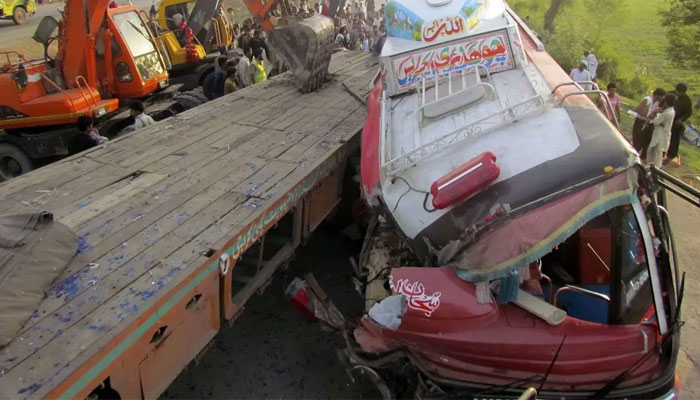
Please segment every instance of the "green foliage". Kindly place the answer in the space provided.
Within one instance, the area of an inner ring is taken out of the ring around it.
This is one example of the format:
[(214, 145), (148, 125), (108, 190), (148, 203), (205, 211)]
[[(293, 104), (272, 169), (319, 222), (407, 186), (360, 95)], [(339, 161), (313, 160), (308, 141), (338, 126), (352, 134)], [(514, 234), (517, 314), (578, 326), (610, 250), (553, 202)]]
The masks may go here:
[(396, 8), (396, 4), (394, 2), (390, 1), (386, 4), (385, 11), (386, 19), (390, 21), (395, 19)]
[(669, 44), (667, 49), (669, 55), (672, 60), (684, 66), (691, 67), (700, 67), (700, 0), (670, 0), (670, 5), (668, 9), (662, 11), (663, 23), (667, 30)]
[[(568, 71), (580, 60), (582, 51), (586, 49), (593, 51), (599, 60), (598, 76), (602, 82), (616, 82), (621, 93), (638, 101), (640, 96), (658, 87), (669, 90), (681, 81), (689, 85), (691, 95), (700, 93), (700, 71), (669, 60), (667, 49), (669, 43), (662, 19), (662, 12), (668, 3), (691, 1), (697, 4), (700, 0), (627, 0), (618, 7), (609, 0), (575, 0), (561, 10), (555, 21), (557, 28), (553, 36), (543, 30), (544, 16), (552, 0), (509, 0), (509, 3), (530, 26), (541, 34), (549, 52)], [(700, 6), (688, 10), (688, 18), (694, 18), (700, 11)], [(693, 118), (695, 125), (700, 124), (700, 110), (695, 110)], [(696, 38), (694, 47), (700, 51), (700, 42)]]

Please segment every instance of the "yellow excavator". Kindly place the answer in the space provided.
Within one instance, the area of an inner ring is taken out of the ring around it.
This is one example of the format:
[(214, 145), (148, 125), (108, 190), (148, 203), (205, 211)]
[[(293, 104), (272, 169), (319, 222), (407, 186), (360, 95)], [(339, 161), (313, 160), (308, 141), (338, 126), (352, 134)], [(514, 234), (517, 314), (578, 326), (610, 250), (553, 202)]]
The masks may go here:
[[(223, 11), (219, 1), (181, 0), (162, 0), (159, 5), (156, 16), (156, 24), (163, 50), (169, 57), (174, 69), (178, 69), (206, 58), (207, 54), (215, 54), (222, 48), (228, 48), (232, 43), (233, 23), (227, 13)], [(183, 32), (182, 23), (192, 31), (188, 41), (188, 31)]]
[[(289, 0), (242, 0), (253, 16), (267, 33), (268, 43), (276, 54), (282, 58), (298, 78), (299, 88), (304, 91), (312, 91), (319, 87), (325, 80), (332, 52), (335, 31), (332, 19), (344, 4), (344, 0), (330, 0), (330, 6), (324, 6), (323, 15), (316, 15), (309, 18), (300, 18), (293, 15)], [(182, 18), (195, 37), (196, 53), (208, 55), (199, 57), (203, 60), (211, 61), (221, 47), (228, 48), (232, 42), (233, 23), (224, 9), (221, 0), (162, 0), (157, 11), (157, 19), (163, 51), (169, 55), (174, 71), (191, 67), (192, 63), (188, 61), (186, 40), (182, 35), (178, 20)], [(206, 75), (214, 69), (210, 61), (197, 67), (197, 83), (202, 84)], [(192, 44), (188, 50), (192, 53)]]

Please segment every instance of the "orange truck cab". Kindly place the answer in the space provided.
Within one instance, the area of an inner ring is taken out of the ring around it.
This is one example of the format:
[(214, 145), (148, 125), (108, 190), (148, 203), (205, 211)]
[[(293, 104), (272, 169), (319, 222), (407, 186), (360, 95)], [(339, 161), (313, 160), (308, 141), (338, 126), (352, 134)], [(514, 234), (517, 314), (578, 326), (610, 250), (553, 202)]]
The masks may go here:
[(58, 27), (58, 52), (54, 60), (47, 55), (43, 60), (28, 60), (16, 52), (0, 52), (0, 125), (0, 162), (0, 181), (25, 173), (38, 163), (71, 153), (70, 141), (77, 132), (74, 125), (80, 116), (88, 115), (102, 120), (115, 115), (121, 100), (143, 98), (169, 86), (169, 79), (164, 60), (156, 45), (154, 36), (146, 24), (147, 19), (136, 6), (108, 7), (108, 0), (85, 1), (79, 0), (68, 0), (61, 21), (46, 16), (37, 30), (36, 38), (43, 32), (44, 44), (47, 48), (55, 36), (54, 32)]
[[(113, 72), (114, 80), (114, 94), (121, 99), (139, 98), (144, 97), (168, 86), (168, 75), (165, 64), (152, 35), (138, 8), (131, 5), (107, 10), (107, 28), (101, 28), (96, 43), (96, 50), (99, 68), (105, 70), (101, 77), (108, 78)], [(106, 36), (112, 36), (110, 41)], [(111, 41), (111, 46), (105, 45)], [(104, 85), (109, 87), (109, 81)]]

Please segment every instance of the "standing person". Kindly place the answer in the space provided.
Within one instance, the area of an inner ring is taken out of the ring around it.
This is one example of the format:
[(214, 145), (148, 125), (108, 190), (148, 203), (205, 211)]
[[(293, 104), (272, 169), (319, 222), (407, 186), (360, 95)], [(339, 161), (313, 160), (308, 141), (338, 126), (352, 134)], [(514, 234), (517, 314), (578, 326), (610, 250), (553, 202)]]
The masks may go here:
[(370, 34), (370, 45), (372, 49), (376, 44), (380, 36), (379, 26), (374, 25), (376, 26), (372, 26), (372, 30)]
[(269, 57), (269, 53), (266, 43), (263, 29), (256, 29), (253, 38), (249, 41), (249, 45), (253, 51), (253, 55), (255, 55), (257, 49), (262, 49), (265, 53), (265, 57)]
[(341, 26), (335, 39), (335, 44), (336, 46), (345, 47), (347, 48), (346, 42), (347, 44), (347, 29), (345, 26)]
[(251, 48), (247, 47), (244, 51), (244, 55), (239, 61), (236, 68), (236, 74), (238, 82), (240, 88), (244, 88), (249, 86), (253, 84), (252, 77), (251, 66), (252, 52)]
[(373, 50), (375, 54), (380, 55), (381, 53), (387, 38), (387, 34), (386, 29), (383, 25), (379, 28), (380, 35), (377, 39), (377, 41), (374, 46)]
[(360, 36), (360, 50), (364, 52), (369, 52), (370, 50), (370, 46), (368, 37), (364, 34), (366, 33), (361, 33)]
[(157, 13), (157, 11), (155, 5), (155, 1), (153, 1), (151, 6), (149, 10), (149, 15), (152, 21), (156, 21)]
[(658, 88), (649, 96), (644, 97), (634, 111), (637, 115), (634, 122), (633, 129), (633, 136), (632, 140), (633, 146), (638, 153), (644, 158), (646, 154), (646, 149), (649, 143), (653, 129), (649, 130), (645, 128), (649, 120), (650, 115), (654, 112), (656, 107), (661, 104), (666, 93), (664, 89)]
[(650, 123), (655, 127), (652, 136), (647, 152), (647, 156), (645, 162), (648, 166), (652, 164), (659, 168), (662, 166), (664, 152), (668, 150), (671, 138), (671, 131), (675, 115), (674, 105), (676, 98), (673, 94), (669, 94), (664, 97), (663, 109)]
[(253, 72), (253, 83), (259, 83), (263, 82), (267, 80), (267, 75), (264, 64), (263, 57), (263, 52), (262, 48), (258, 48), (253, 51), (253, 60), (251, 65)]
[(676, 90), (670, 93), (675, 94), (677, 98), (674, 105), (675, 113), (675, 117), (672, 130), (671, 140), (667, 155), (667, 162), (673, 161), (675, 164), (680, 165), (681, 163), (679, 152), (680, 139), (685, 129), (684, 123), (692, 116), (692, 102), (690, 98), (687, 94), (687, 84), (680, 83), (676, 86)]
[[(224, 93), (225, 82), (227, 77), (226, 66), (228, 59), (224, 56), (218, 56), (215, 62), (215, 70), (213, 73), (213, 78), (210, 82), (210, 87), (209, 91), (213, 96), (214, 99), (222, 96)], [(206, 80), (211, 77), (207, 77), (205, 80), (206, 85)]]
[(620, 102), (621, 100), (619, 95), (617, 92), (617, 87), (615, 83), (609, 83), (607, 86), (607, 96), (611, 105), (614, 116), (610, 114), (610, 111), (605, 103), (604, 99), (600, 97), (596, 100), (596, 104), (601, 111), (605, 113), (605, 114), (611, 122), (619, 121), (620, 117)]
[(581, 62), (584, 63), (591, 76), (591, 80), (594, 81), (597, 77), (597, 70), (599, 63), (596, 56), (592, 53), (588, 51), (584, 51), (583, 56)]
[[(590, 72), (586, 68), (586, 63), (581, 62), (578, 67), (572, 70), (570, 74), (571, 79), (575, 82), (579, 83), (584, 82), (590, 82), (592, 79)], [(590, 90), (591, 88), (590, 84), (585, 84), (581, 87), (585, 90)]]
[(251, 41), (253, 37), (252, 30), (249, 26), (245, 25), (244, 24), (243, 32), (239, 39), (239, 47), (244, 50), (250, 47), (250, 41)]
[(240, 27), (241, 26), (237, 23), (233, 25), (231, 32), (231, 42), (230, 49), (235, 49), (240, 48), (239, 43), (239, 39), (241, 32)]
[(237, 90), (238, 88), (236, 81), (236, 75), (237, 71), (236, 67), (227, 63), (227, 78), (225, 82), (224, 89), (224, 95), (231, 93)]

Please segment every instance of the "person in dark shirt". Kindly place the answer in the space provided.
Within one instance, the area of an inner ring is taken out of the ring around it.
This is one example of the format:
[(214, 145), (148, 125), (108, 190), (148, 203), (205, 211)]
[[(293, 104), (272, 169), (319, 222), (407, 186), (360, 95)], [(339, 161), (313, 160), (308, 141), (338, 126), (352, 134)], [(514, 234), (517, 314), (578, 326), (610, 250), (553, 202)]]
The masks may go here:
[(255, 32), (254, 37), (247, 43), (253, 52), (254, 55), (257, 49), (261, 49), (265, 51), (265, 56), (269, 58), (269, 53), (266, 44), (264, 36), (263, 31), (258, 28)]
[(678, 165), (680, 165), (681, 161), (678, 152), (679, 151), (680, 139), (685, 129), (684, 123), (692, 116), (692, 102), (690, 98), (687, 94), (687, 84), (680, 83), (676, 86), (676, 90), (671, 92), (676, 95), (676, 101), (674, 105), (675, 113), (675, 117), (672, 128), (670, 145), (666, 157), (666, 162), (670, 162), (672, 161)]
[(224, 88), (226, 85), (226, 62), (229, 60), (224, 56), (219, 56), (216, 60), (214, 67), (214, 78), (212, 82), (211, 92), (214, 96), (215, 99), (224, 95)]
[(90, 132), (93, 128), (94, 123), (92, 117), (86, 116), (80, 116), (77, 121), (77, 126), (79, 133), (73, 138), (72, 145), (72, 153), (78, 153), (98, 145), (98, 143), (90, 134)]
[(250, 42), (252, 39), (252, 29), (248, 26), (244, 26), (241, 36), (239, 37), (238, 44), (240, 49), (244, 50), (250, 47)]
[(387, 39), (387, 34), (386, 30), (384, 26), (380, 26), (380, 34), (381, 34), (377, 40), (377, 41), (373, 50), (375, 54), (380, 55)]

